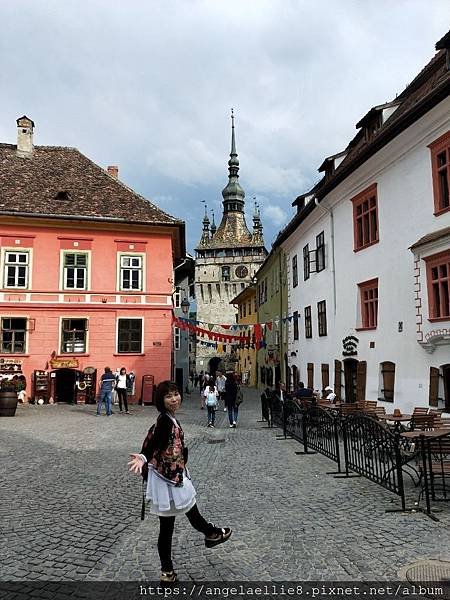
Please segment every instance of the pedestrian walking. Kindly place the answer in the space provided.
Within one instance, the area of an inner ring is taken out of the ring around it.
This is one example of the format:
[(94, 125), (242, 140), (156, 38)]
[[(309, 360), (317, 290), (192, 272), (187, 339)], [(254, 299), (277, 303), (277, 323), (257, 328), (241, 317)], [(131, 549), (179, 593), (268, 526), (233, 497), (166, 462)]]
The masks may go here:
[(112, 403), (112, 393), (115, 383), (115, 376), (111, 371), (110, 367), (105, 367), (104, 373), (101, 377), (99, 384), (100, 391), (99, 398), (97, 406), (97, 416), (101, 416), (101, 411), (103, 400), (105, 403), (106, 415), (109, 416), (112, 414), (111, 401)]
[(220, 528), (208, 523), (200, 513), (196, 503), (196, 493), (186, 466), (187, 458), (187, 449), (184, 444), (184, 435), (180, 422), (174, 417), (181, 403), (181, 397), (175, 382), (163, 381), (158, 385), (155, 395), (155, 404), (159, 414), (156, 422), (150, 429), (142, 447), (141, 453), (132, 453), (128, 465), (131, 472), (142, 473), (145, 465), (148, 470), (146, 497), (150, 502), (150, 512), (159, 516), (160, 526), (158, 541), (158, 549), (161, 565), (160, 582), (174, 582), (178, 579), (173, 567), (172, 556), (172, 540), (176, 515), (185, 514), (193, 528), (205, 535), (205, 546), (210, 548), (227, 541), (233, 532), (229, 527)]
[(222, 400), (224, 403), (224, 407), (226, 411), (225, 402), (225, 388), (226, 378), (222, 371), (218, 370), (216, 372), (216, 386), (219, 393), (219, 400)]
[(208, 427), (215, 428), (215, 418), (216, 412), (218, 405), (219, 393), (217, 388), (216, 383), (212, 377), (209, 381), (204, 391), (205, 404), (207, 408), (208, 423)]
[(205, 386), (205, 375), (202, 369), (199, 375), (199, 382), (200, 402), (200, 407), (203, 411), (204, 407), (204, 396), (203, 394)]
[(226, 404), (228, 412), (229, 424), (230, 428), (236, 428), (237, 424), (238, 416), (239, 409), (237, 404), (238, 386), (236, 381), (235, 372), (227, 372), (226, 377), (225, 390)]
[(122, 367), (118, 375), (116, 375), (116, 390), (118, 397), (120, 414), (123, 412), (122, 407), (122, 401), (126, 414), (130, 414), (128, 409), (127, 394), (127, 387), (129, 383), (129, 376), (127, 375), (126, 368)]

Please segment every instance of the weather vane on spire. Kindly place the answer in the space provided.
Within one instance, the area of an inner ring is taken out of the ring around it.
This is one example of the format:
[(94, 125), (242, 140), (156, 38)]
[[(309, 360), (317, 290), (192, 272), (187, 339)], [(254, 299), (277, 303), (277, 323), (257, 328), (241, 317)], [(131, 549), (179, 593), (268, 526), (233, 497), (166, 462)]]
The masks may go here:
[(201, 200), (200, 202), (204, 204), (205, 214), (206, 217), (207, 215), (207, 207), (206, 200)]

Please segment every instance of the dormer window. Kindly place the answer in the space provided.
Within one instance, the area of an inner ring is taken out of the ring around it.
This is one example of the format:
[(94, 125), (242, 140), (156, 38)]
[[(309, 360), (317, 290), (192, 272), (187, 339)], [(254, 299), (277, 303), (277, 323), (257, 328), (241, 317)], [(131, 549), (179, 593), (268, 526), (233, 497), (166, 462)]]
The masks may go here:
[(66, 190), (62, 190), (57, 193), (55, 197), (55, 200), (64, 201), (71, 200), (71, 198), (70, 193)]
[(379, 111), (375, 116), (372, 121), (368, 123), (364, 130), (364, 135), (365, 141), (370, 141), (373, 137), (376, 132), (381, 128), (382, 124), (382, 115)]
[(326, 178), (331, 177), (335, 172), (337, 168), (345, 158), (347, 153), (345, 150), (334, 155), (325, 158), (318, 170), (320, 172), (324, 172)]

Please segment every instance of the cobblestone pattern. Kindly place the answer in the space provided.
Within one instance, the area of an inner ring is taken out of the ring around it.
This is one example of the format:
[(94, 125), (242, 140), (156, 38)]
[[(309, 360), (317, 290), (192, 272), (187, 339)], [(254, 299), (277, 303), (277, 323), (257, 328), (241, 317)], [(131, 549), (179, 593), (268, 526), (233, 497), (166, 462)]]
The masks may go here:
[[(384, 513), (386, 508), (399, 506), (398, 498), (363, 478), (337, 479), (327, 474), (335, 465), (320, 454), (298, 457), (294, 452), (301, 449), (296, 441), (276, 439), (281, 430), (269, 430), (261, 423), (258, 399), (253, 390), (247, 390), (237, 429), (229, 429), (225, 413), (219, 410), (215, 430), (206, 428), (206, 411), (199, 410), (200, 401), (194, 395), (186, 400), (179, 414), (189, 447), (189, 464), (202, 514), (217, 525), (233, 527), (233, 535), (226, 544), (207, 550), (201, 535), (191, 528), (185, 516), (177, 519), (174, 537), (174, 564), (182, 580), (362, 580), (395, 578), (400, 568), (421, 558), (450, 560), (450, 506), (442, 502), (438, 524), (421, 514)], [(139, 449), (146, 432), (156, 415), (154, 407), (132, 407), (133, 414), (96, 417), (93, 406), (19, 406), (16, 417), (0, 419), (0, 459), (2, 464), (0, 501), (0, 580), (156, 580), (160, 574), (156, 544), (159, 520), (151, 515), (140, 522), (140, 479), (126, 472), (127, 453)], [(208, 443), (223, 438), (223, 443)]]

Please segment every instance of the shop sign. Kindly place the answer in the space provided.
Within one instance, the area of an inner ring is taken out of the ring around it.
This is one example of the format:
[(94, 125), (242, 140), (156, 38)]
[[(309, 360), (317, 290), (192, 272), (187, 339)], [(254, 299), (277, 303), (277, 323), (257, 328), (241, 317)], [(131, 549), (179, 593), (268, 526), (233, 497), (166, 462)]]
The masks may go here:
[(78, 359), (74, 358), (69, 358), (67, 359), (51, 359), (50, 361), (50, 365), (53, 369), (64, 368), (78, 368), (79, 364), (79, 363)]
[(0, 365), (22, 365), (23, 363), (23, 359), (4, 358), (0, 358)]
[(346, 337), (342, 340), (343, 350), (342, 355), (348, 357), (357, 355), (357, 348), (359, 341), (355, 336), (351, 335)]

